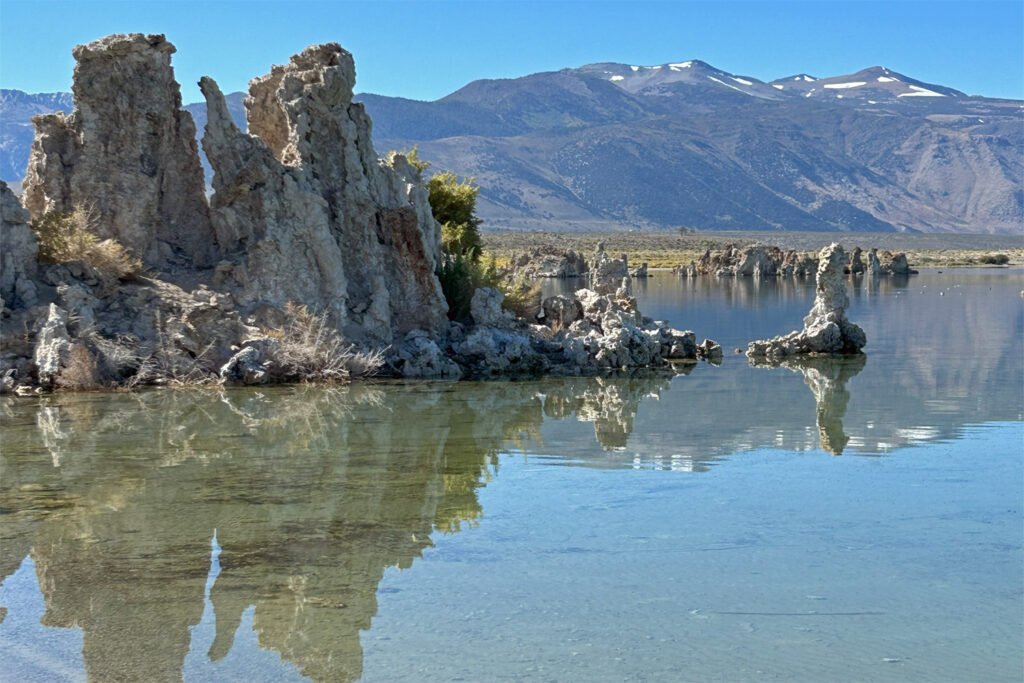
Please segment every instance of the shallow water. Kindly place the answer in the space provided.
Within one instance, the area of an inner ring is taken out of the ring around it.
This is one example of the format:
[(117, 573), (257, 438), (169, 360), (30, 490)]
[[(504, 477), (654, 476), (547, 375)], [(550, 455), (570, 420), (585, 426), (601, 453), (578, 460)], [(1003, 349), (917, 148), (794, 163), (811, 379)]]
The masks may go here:
[[(492, 383), (386, 382), (328, 389), (299, 387), (56, 396), (0, 402), (0, 680), (508, 680), (1018, 680), (1022, 679), (1024, 450), (1023, 271), (946, 270), (856, 289), (850, 315), (869, 335), (866, 359), (764, 370), (728, 352), (721, 367), (685, 366), (670, 374)], [(685, 281), (661, 273), (636, 287), (642, 311), (734, 347), (797, 327), (814, 294), (806, 283)]]

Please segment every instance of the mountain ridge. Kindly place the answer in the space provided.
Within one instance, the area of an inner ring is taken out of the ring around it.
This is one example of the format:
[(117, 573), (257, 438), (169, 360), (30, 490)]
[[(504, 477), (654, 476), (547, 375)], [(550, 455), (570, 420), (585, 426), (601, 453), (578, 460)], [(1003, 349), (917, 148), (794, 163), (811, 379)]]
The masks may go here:
[[(369, 94), (356, 95), (372, 117), (377, 152), (419, 145), (421, 156), (434, 162), (434, 167), (474, 176), (481, 187), (479, 211), (490, 229), (669, 229), (683, 225), (703, 229), (1009, 232), (1019, 231), (1024, 213), (1021, 101), (969, 96), (952, 88), (922, 81), (878, 65), (849, 74), (819, 78), (801, 73), (769, 82), (730, 73), (697, 59), (649, 66), (603, 62), (507, 79), (477, 79), (434, 102)], [(8, 149), (8, 113), (0, 108), (0, 178), (10, 179), (17, 150)], [(244, 127), (243, 93), (228, 95), (232, 116)], [(200, 135), (205, 112), (203, 104), (189, 104)], [(0, 105), (8, 101), (10, 91), (2, 91)]]

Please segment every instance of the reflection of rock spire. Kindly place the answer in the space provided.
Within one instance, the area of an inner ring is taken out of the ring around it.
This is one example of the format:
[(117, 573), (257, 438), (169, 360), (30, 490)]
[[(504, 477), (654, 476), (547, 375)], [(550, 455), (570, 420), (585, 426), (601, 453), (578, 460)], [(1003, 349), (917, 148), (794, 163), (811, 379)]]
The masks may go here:
[(641, 373), (634, 373), (629, 376), (599, 378), (580, 380), (566, 379), (564, 383), (547, 390), (544, 402), (544, 411), (547, 416), (561, 419), (573, 413), (580, 421), (593, 422), (597, 439), (605, 450), (624, 449), (633, 430), (633, 422), (642, 400), (652, 396), (656, 397), (669, 389), (671, 377), (662, 374), (644, 378)]
[[(210, 592), (217, 632), (208, 654), (214, 662), (229, 653), (244, 612), (251, 607), (259, 646), (276, 652), (313, 680), (342, 681), (359, 679), (363, 670), (360, 636), (377, 612), (377, 589), (388, 567), (408, 568), (431, 543), (436, 524), (448, 532), (483, 514), (476, 493), (510, 436), (525, 430), (535, 434), (544, 418), (534, 389), (526, 383), (466, 388), (465, 402), (441, 400), (451, 385), (422, 383), (388, 390), (386, 406), (380, 405), (381, 390), (371, 385), (230, 392), (153, 392), (141, 395), (113, 395), (100, 404), (83, 395), (55, 396), (47, 406), (25, 406), (16, 422), (30, 426), (0, 452), (0, 507), (11, 511), (0, 532), (0, 573), (10, 575), (31, 552), (46, 605), (45, 625), (82, 628), (87, 673), (98, 680), (178, 680), (191, 642), (190, 628), (201, 619), (210, 560), (210, 539), (216, 531), (221, 569)], [(61, 453), (75, 454), (55, 467)]]
[(607, 449), (624, 445), (641, 400), (669, 389), (669, 376), (657, 373), (643, 380), (639, 376), (477, 384), (428, 383), (198, 392), (153, 392), (107, 395), (102, 402), (83, 394), (54, 395), (43, 406), (12, 402), (12, 424), (25, 427), (0, 450), (0, 507), (9, 512), (0, 528), (0, 577), (11, 573), (31, 553), (46, 606), (44, 625), (82, 628), (87, 672), (98, 680), (178, 680), (192, 643), (190, 628), (201, 619), (210, 567), (210, 540), (216, 532), (220, 569), (210, 591), (216, 634), (207, 656), (218, 662), (231, 650), (244, 613), (250, 608), (260, 648), (276, 651), (314, 681), (351, 681), (363, 674), (360, 636), (376, 613), (378, 587), (388, 567), (408, 568), (432, 542), (434, 531), (454, 532), (484, 515), (477, 493), (497, 470), (498, 456), (525, 435), (538, 440), (544, 418), (560, 412), (594, 421), (598, 438)]
[(849, 440), (844, 431), (842, 421), (845, 415), (850, 398), (850, 393), (846, 387), (848, 380), (859, 373), (866, 363), (866, 355), (857, 355), (848, 357), (806, 356), (792, 357), (780, 361), (750, 360), (752, 366), (765, 368), (782, 367), (802, 373), (806, 384), (810, 387), (817, 405), (816, 418), (821, 447), (825, 451), (837, 455), (842, 453)]

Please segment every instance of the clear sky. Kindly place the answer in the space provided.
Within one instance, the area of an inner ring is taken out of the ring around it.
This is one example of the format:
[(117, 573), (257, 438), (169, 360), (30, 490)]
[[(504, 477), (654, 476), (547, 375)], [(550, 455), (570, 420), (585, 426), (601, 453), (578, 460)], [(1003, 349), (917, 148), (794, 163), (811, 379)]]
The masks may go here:
[(1024, 0), (981, 1), (841, 0), (762, 0), (702, 2), (589, 1), (543, 2), (480, 0), (473, 2), (424, 1), (324, 2), (265, 0), (242, 2), (223, 0), (114, 0), (100, 1), (0, 0), (0, 87), (36, 92), (69, 91), (73, 67), (71, 47), (114, 32), (164, 33), (179, 49), (173, 60), (185, 103), (202, 100), (195, 83), (203, 74), (214, 77), (225, 92), (245, 89), (248, 81), (312, 43), (336, 41), (355, 55), (358, 76), (357, 91), (431, 100), (441, 97), (475, 79), (511, 77), (602, 61), (649, 65), (699, 58), (732, 73), (769, 80), (801, 72), (819, 76), (841, 75), (878, 64), (918, 79), (992, 97), (1024, 98)]

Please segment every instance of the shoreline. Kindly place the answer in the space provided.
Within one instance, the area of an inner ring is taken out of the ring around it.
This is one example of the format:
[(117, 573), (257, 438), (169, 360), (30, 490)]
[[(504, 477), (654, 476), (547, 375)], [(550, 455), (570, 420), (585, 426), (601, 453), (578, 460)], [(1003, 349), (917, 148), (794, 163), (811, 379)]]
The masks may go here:
[(554, 246), (586, 254), (593, 252), (598, 242), (604, 241), (607, 251), (614, 254), (625, 253), (633, 267), (647, 261), (649, 269), (667, 269), (696, 260), (707, 250), (719, 250), (730, 244), (741, 247), (759, 243), (802, 252), (816, 252), (831, 242), (838, 242), (848, 249), (857, 247), (904, 252), (913, 267), (997, 267), (997, 264), (979, 263), (982, 258), (1004, 254), (1010, 259), (1006, 265), (1024, 265), (1024, 235), (1003, 235), (944, 233), (838, 233), (830, 232), (814, 233), (790, 231), (771, 232), (709, 232), (682, 234), (667, 232), (587, 233), (525, 232), (519, 233), (481, 231), (484, 253), (495, 258), (499, 267), (507, 263), (513, 253), (548, 246)]

